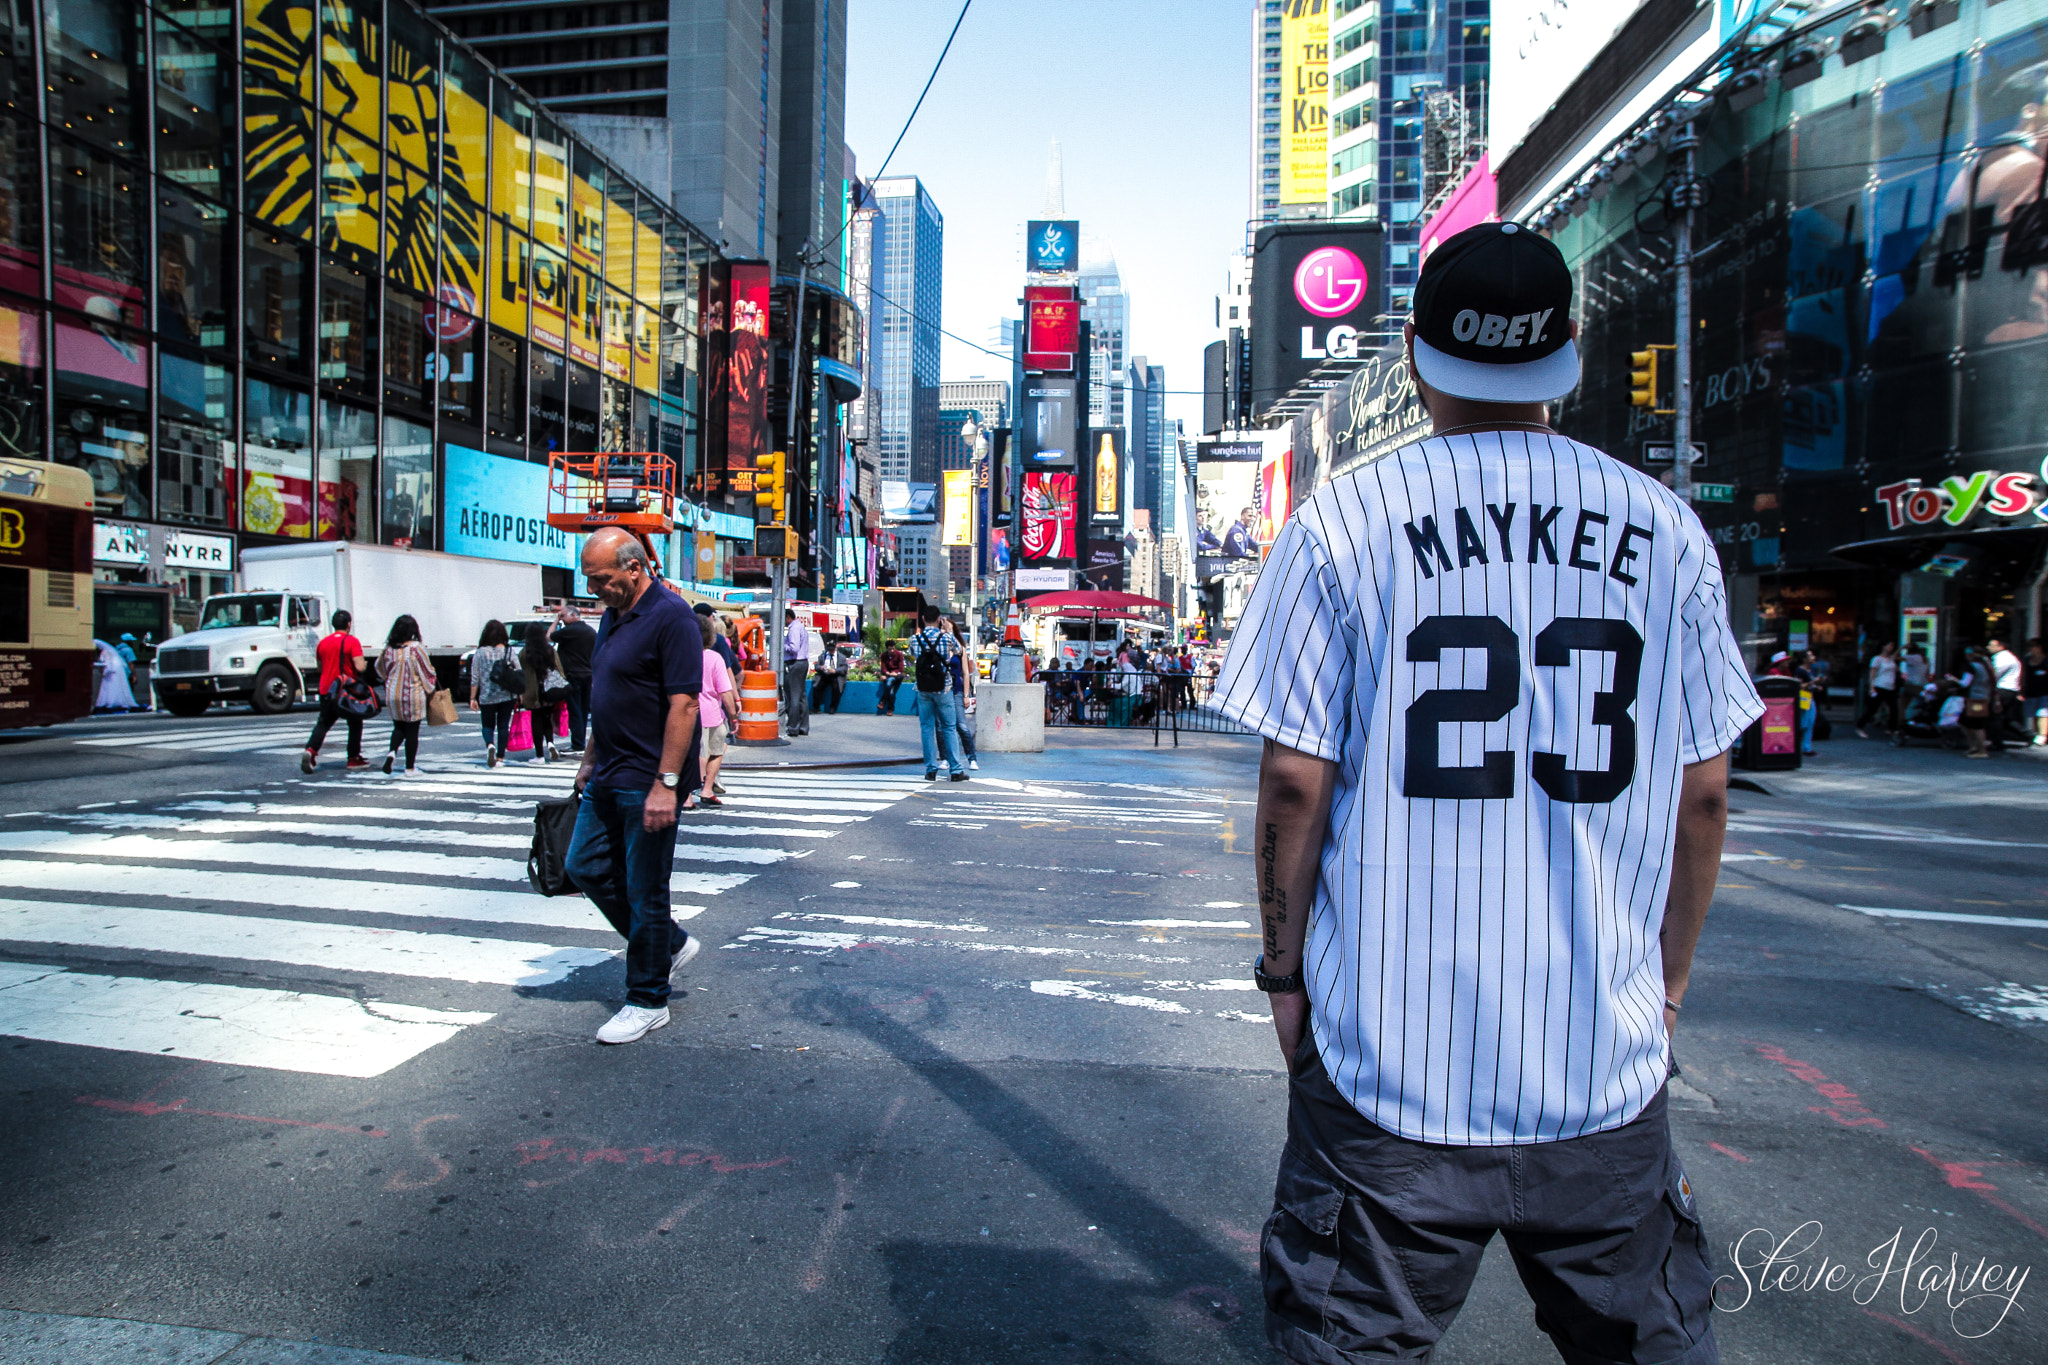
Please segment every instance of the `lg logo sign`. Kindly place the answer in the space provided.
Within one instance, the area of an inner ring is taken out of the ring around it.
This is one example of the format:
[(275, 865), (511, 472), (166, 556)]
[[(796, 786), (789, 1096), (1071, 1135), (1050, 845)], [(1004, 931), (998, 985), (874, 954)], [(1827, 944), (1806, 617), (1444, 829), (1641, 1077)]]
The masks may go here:
[[(1342, 317), (1354, 312), (1367, 296), (1369, 277), (1365, 265), (1356, 254), (1340, 246), (1325, 246), (1307, 254), (1296, 268), (1293, 281), (1295, 299), (1308, 313), (1323, 319)], [(1302, 326), (1301, 356), (1305, 359), (1337, 358), (1352, 359), (1358, 356), (1358, 328), (1341, 324), (1328, 328), (1319, 345), (1315, 324)]]

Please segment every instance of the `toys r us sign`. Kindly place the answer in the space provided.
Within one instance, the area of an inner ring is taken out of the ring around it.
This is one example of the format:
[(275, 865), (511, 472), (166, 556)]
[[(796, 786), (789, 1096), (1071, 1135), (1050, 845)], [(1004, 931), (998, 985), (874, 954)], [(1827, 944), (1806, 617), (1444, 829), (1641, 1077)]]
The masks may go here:
[(2010, 520), (2030, 514), (2048, 522), (2048, 486), (2039, 475), (2023, 472), (1978, 471), (1970, 474), (1948, 476), (1930, 487), (1913, 478), (1875, 488), (1875, 497), (1883, 503), (1890, 531), (1938, 523), (1959, 528), (1979, 514)]

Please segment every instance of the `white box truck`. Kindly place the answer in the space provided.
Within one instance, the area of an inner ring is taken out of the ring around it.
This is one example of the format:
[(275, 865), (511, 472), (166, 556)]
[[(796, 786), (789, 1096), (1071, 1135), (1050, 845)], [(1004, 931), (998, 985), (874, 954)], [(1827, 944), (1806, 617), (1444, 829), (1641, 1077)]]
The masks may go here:
[(412, 614), (444, 680), (452, 678), (457, 659), (474, 647), (485, 621), (537, 613), (542, 603), (541, 569), (534, 565), (350, 542), (316, 542), (246, 550), (243, 555), (244, 590), (208, 598), (201, 610), (199, 629), (164, 644), (152, 669), (158, 700), (176, 716), (197, 716), (215, 702), (248, 702), (258, 713), (273, 714), (317, 693), (318, 667), (315, 648), (335, 610), (348, 610), (367, 654), (374, 658), (397, 615)]

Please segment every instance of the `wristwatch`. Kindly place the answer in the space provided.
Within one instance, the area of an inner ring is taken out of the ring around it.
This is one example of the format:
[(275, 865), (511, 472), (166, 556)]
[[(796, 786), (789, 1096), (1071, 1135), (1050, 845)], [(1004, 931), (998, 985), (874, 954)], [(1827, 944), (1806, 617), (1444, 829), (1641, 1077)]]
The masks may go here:
[(1288, 975), (1276, 977), (1266, 974), (1263, 969), (1263, 953), (1255, 961), (1253, 967), (1254, 983), (1258, 990), (1270, 994), (1299, 994), (1305, 991), (1303, 974), (1300, 968)]
[(680, 781), (680, 774), (671, 772), (659, 773), (659, 779), (663, 787), (672, 791), (678, 788)]

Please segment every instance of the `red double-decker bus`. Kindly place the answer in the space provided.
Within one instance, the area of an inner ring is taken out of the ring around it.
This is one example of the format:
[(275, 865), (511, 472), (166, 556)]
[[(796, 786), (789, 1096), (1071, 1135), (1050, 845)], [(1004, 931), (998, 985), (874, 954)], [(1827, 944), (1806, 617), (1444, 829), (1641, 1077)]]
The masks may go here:
[(90, 715), (94, 701), (91, 564), (93, 484), (89, 475), (78, 468), (0, 456), (0, 729), (51, 724)]

